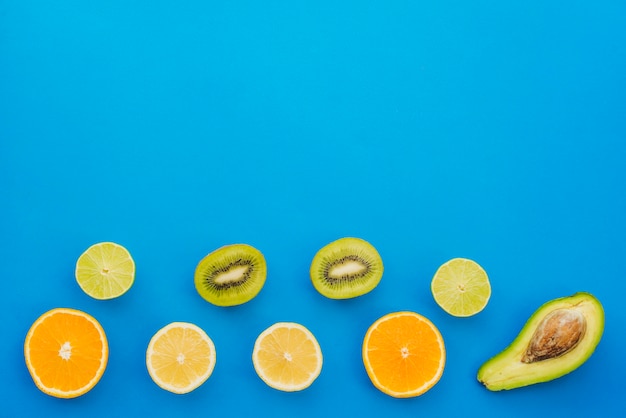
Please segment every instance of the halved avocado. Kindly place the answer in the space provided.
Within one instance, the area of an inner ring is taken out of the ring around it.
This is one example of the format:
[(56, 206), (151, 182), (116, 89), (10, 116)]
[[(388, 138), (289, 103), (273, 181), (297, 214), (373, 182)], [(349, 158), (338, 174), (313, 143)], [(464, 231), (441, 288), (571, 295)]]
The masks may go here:
[(477, 379), (491, 391), (507, 390), (552, 380), (571, 372), (584, 363), (593, 353), (602, 336), (604, 327), (604, 313), (602, 305), (592, 294), (580, 292), (571, 296), (555, 299), (544, 304), (532, 315), (516, 338), (506, 349), (483, 364), (478, 371)]

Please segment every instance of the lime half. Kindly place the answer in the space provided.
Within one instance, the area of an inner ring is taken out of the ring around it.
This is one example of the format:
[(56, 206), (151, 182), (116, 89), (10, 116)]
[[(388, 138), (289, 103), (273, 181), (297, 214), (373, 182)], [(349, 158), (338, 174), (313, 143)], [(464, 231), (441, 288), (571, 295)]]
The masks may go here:
[(467, 317), (477, 314), (485, 308), (491, 295), (491, 286), (487, 275), (484, 269), (474, 261), (466, 258), (454, 258), (441, 265), (436, 272), (431, 282), (431, 290), (436, 303), (449, 314), (459, 317)]
[(119, 244), (108, 242), (103, 242), (90, 246), (77, 260), (75, 274), (78, 284), (85, 293), (96, 299), (110, 299), (118, 297), (127, 292), (133, 284), (135, 275), (135, 264), (128, 250)]

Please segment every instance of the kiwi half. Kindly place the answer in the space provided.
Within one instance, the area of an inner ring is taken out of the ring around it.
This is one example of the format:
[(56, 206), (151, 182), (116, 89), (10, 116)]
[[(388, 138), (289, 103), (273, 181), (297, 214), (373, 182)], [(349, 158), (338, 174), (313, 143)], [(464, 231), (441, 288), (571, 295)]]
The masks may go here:
[(330, 243), (319, 250), (313, 259), (310, 269), (310, 274), (313, 285), (322, 295), (332, 299), (345, 299), (357, 297), (366, 294), (375, 288), (381, 280), (383, 273), (383, 265), (381, 257), (375, 248), (368, 242), (359, 238), (345, 237)]
[(243, 304), (254, 298), (260, 291), (265, 283), (267, 271), (265, 258), (259, 250), (247, 244), (232, 244), (220, 248), (212, 252), (203, 258), (196, 267), (194, 279), (196, 290), (207, 301), (218, 306), (231, 306)]

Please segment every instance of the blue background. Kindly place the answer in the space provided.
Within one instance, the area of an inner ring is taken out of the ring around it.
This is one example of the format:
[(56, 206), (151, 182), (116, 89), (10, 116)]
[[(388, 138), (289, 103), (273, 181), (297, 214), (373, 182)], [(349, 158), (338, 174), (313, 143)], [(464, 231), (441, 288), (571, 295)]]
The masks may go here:
[[(525, 416), (616, 416), (626, 414), (623, 398), (626, 253), (626, 4), (622, 0), (553, 2), (519, 1), (279, 1), (179, 2), (150, 0), (68, 1), (0, 0), (0, 135), (2, 320), (0, 415), (5, 416), (221, 416)], [(491, 394), (476, 381), (476, 369), (515, 337), (530, 314), (544, 302), (580, 291), (592, 292), (602, 301), (606, 314), (605, 335), (591, 359), (575, 372), (551, 383)], [(109, 365), (100, 383), (88, 394), (73, 400), (58, 400), (37, 391), (24, 364), (22, 348), (27, 329), (40, 314), (54, 307), (73, 307), (92, 313), (106, 329), (110, 346)], [(366, 327), (383, 314), (410, 309), (431, 318), (445, 337), (448, 359), (443, 377), (431, 391), (418, 398), (399, 400), (380, 393), (369, 382), (359, 354)], [(195, 392), (180, 397), (161, 390), (149, 379), (143, 358), (152, 333), (171, 321), (191, 321), (205, 329), (217, 346), (217, 365), (211, 378)], [(289, 394), (270, 389), (256, 376), (250, 358), (256, 335), (276, 321), (299, 321), (316, 335), (326, 356), (321, 376), (307, 391)], [(195, 266), (203, 256), (222, 245), (239, 242), (251, 244), (265, 253), (269, 269), (265, 287), (253, 301), (235, 308), (213, 307), (198, 296), (192, 283)], [(373, 292), (350, 301), (324, 299), (311, 285), (307, 270), (317, 249), (342, 236), (361, 236), (378, 248), (386, 267), (382, 281)], [(438, 266), (452, 257), (470, 257), (480, 263), (490, 276), (494, 293), (485, 311), (471, 318), (451, 318), (434, 303), (429, 283)], [(137, 265), (136, 283), (124, 297), (108, 301), (91, 300), (74, 281), (75, 260), (90, 244), (114, 240), (129, 249)]]

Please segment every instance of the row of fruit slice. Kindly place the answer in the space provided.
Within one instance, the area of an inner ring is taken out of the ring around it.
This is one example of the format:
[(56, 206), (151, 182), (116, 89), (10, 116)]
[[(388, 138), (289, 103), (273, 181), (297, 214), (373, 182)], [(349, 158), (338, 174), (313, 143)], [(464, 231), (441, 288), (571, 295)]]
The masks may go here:
[[(267, 272), (266, 260), (259, 250), (247, 244), (231, 244), (218, 248), (204, 257), (197, 265), (194, 277), (195, 286), (199, 294), (207, 301), (218, 306), (231, 306), (243, 304), (254, 298), (261, 290), (265, 283)], [(363, 295), (377, 286), (383, 274), (383, 266), (381, 256), (371, 244), (361, 239), (348, 237), (337, 240), (325, 246), (316, 253), (310, 268), (311, 279), (315, 288), (323, 295), (335, 299), (344, 299)], [(117, 243), (103, 242), (90, 246), (79, 258), (76, 265), (76, 280), (83, 291), (95, 299), (110, 299), (118, 297), (127, 292), (134, 283), (135, 273), (135, 263), (127, 249)]]
[[(267, 268), (264, 256), (258, 249), (246, 244), (234, 244), (224, 246), (210, 253), (199, 262), (195, 270), (194, 281), (197, 292), (207, 301), (218, 306), (233, 306), (248, 302), (260, 292), (266, 280)], [(373, 290), (381, 280), (384, 268), (380, 255), (370, 243), (359, 238), (346, 237), (335, 241), (325, 246), (316, 253), (310, 266), (310, 275), (313, 285), (322, 295), (334, 299), (345, 299), (361, 296)], [(431, 281), (431, 290), (435, 300), (445, 311), (454, 316), (471, 316), (485, 309), (491, 293), (490, 282), (484, 269), (474, 261), (463, 258), (453, 258), (439, 267)], [(81, 288), (89, 295), (97, 299), (109, 299), (121, 296), (131, 288), (135, 277), (135, 263), (127, 249), (118, 244), (106, 242), (90, 246), (79, 258), (76, 265), (76, 279)]]
[[(24, 354), (27, 367), (37, 387), (49, 395), (62, 398), (73, 398), (85, 394), (97, 384), (106, 369), (109, 351), (106, 335), (100, 323), (92, 316), (82, 311), (66, 308), (55, 308), (41, 315), (31, 326), (24, 343)], [(442, 375), (445, 363), (445, 350), (442, 336), (436, 327), (426, 318), (413, 312), (395, 312), (384, 316), (372, 324), (366, 332), (362, 347), (362, 358), (367, 373), (375, 387), (393, 397), (410, 397), (420, 395), (435, 385)], [(151, 339), (146, 350), (146, 365), (150, 376), (159, 387), (178, 395), (194, 391), (212, 375), (216, 362), (216, 348), (210, 337), (199, 326), (186, 322), (173, 322), (160, 329)], [(301, 324), (290, 322), (278, 322), (265, 330), (256, 338), (251, 359), (258, 376), (269, 386), (278, 390), (291, 392), (304, 390), (316, 380), (322, 370), (323, 358), (321, 347), (313, 334)]]
[[(87, 392), (97, 383), (104, 372), (108, 358), (108, 346), (105, 333), (98, 321), (86, 313), (72, 309), (60, 308), (47, 312), (35, 321), (26, 337), (24, 352), (27, 366), (37, 386), (46, 393), (60, 397), (75, 397)], [(394, 397), (416, 396), (430, 389), (440, 379), (445, 363), (445, 350), (441, 334), (429, 320), (413, 312), (397, 312), (383, 316), (368, 329), (363, 342), (362, 358), (368, 375), (377, 388)], [(209, 336), (194, 324), (176, 321), (158, 331), (147, 346), (146, 363), (150, 376), (161, 387), (174, 393), (186, 393), (198, 387), (211, 375), (216, 361), (215, 347)], [(320, 373), (323, 360), (321, 349), (313, 334), (298, 323), (277, 323), (263, 332), (256, 341), (253, 352), (253, 364), (260, 378), (273, 388), (286, 391), (302, 390), (312, 384)], [(310, 274), (314, 287), (323, 295), (333, 299), (353, 298), (368, 293), (378, 285), (383, 273), (382, 259), (373, 246), (360, 238), (343, 238), (329, 244), (318, 251), (311, 265)], [(203, 258), (196, 268), (195, 281), (197, 292), (209, 302), (219, 306), (231, 306), (247, 302), (256, 296), (265, 283), (266, 265), (262, 252), (246, 244), (236, 244), (222, 247)], [(127, 249), (116, 243), (104, 242), (89, 247), (79, 258), (76, 265), (76, 281), (87, 294), (97, 299), (110, 299), (120, 296), (129, 290), (135, 279), (135, 263)], [(457, 258), (444, 263), (437, 271), (431, 282), (431, 289), (436, 302), (447, 312), (456, 316), (468, 316), (481, 312), (490, 297), (490, 285), (486, 273), (478, 264), (468, 259)]]

